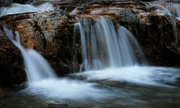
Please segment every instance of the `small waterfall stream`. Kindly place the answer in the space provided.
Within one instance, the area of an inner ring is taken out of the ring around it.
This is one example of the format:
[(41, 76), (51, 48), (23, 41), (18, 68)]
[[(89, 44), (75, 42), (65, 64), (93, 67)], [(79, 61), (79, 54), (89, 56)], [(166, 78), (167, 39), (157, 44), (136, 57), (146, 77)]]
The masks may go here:
[[(145, 58), (137, 41), (131, 33), (131, 32), (126, 29), (125, 27), (118, 25), (114, 25), (112, 21), (108, 18), (100, 17), (100, 19), (98, 19), (93, 22), (91, 22), (91, 20), (87, 18), (77, 19), (78, 22), (75, 25), (75, 36), (77, 39), (78, 35), (80, 35), (82, 51), (82, 60), (83, 58), (82, 68), (84, 68), (84, 71), (75, 75), (80, 76), (84, 76), (89, 80), (99, 80), (122, 81), (126, 81), (134, 83), (153, 85), (163, 86), (167, 86), (167, 85), (160, 82), (175, 82), (176, 80), (180, 75), (175, 76), (170, 74), (177, 74), (178, 70), (178, 69), (159, 67), (155, 67), (147, 66)], [(163, 73), (166, 69), (167, 73)], [(168, 77), (167, 74), (171, 76), (172, 77)], [(163, 76), (165, 78), (162, 78), (162, 74)]]
[(5, 27), (4, 26), (4, 30), (6, 34), (11, 40), (20, 50), (22, 54), (23, 55), (25, 68), (28, 80), (28, 82), (31, 82), (40, 81), (44, 79), (51, 78), (56, 78), (56, 76), (53, 71), (53, 70), (49, 65), (47, 61), (36, 51), (32, 49), (27, 49), (23, 48), (23, 47), (20, 42), (19, 32), (18, 34), (17, 30), (15, 33), (16, 35), (16, 39), (14, 39), (14, 36), (11, 30), (10, 30)]
[[(40, 94), (46, 97), (58, 99), (65, 99), (84, 100), (84, 101), (87, 99), (103, 99), (103, 98), (111, 96), (111, 95), (107, 90), (103, 90), (96, 88), (96, 84), (94, 83), (89, 83), (77, 80), (73, 80), (64, 78), (61, 79), (56, 76), (53, 70), (43, 56), (42, 56), (36, 51), (32, 49), (26, 49), (21, 45), (20, 40), (19, 32), (15, 31), (15, 36), (12, 31), (5, 27), (3, 28), (5, 33), (14, 44), (15, 45), (19, 48), (22, 54), (24, 61), (25, 69), (28, 79), (28, 86), (23, 92), (27, 93), (40, 95)], [(105, 94), (107, 95), (102, 95)]]
[[(78, 37), (80, 40), (82, 57), (83, 61), (81, 67), (80, 73), (75, 73), (63, 78), (59, 78), (46, 60), (42, 55), (33, 49), (26, 49), (21, 45), (20, 38), (18, 31), (9, 30), (8, 28), (4, 27), (3, 29), (5, 33), (9, 38), (20, 50), (23, 56), (25, 69), (28, 79), (26, 88), (20, 91), (20, 95), (13, 95), (8, 101), (8, 96), (4, 96), (0, 102), (0, 107), (4, 100), (8, 104), (12, 102), (19, 102), (32, 104), (35, 101), (39, 101), (43, 100), (43, 105), (45, 100), (50, 100), (50, 104), (56, 105), (54, 107), (60, 107), (62, 106), (56, 103), (63, 103), (62, 108), (66, 100), (73, 108), (85, 102), (89, 104), (81, 107), (90, 107), (94, 106), (95, 108), (104, 107), (148, 107), (153, 104), (157, 105), (161, 104), (165, 104), (165, 103), (173, 100), (172, 105), (177, 100), (179, 104), (179, 95), (180, 91), (177, 84), (180, 82), (180, 70), (175, 68), (155, 66), (148, 66), (145, 58), (138, 42), (131, 32), (123, 26), (116, 24), (109, 18), (99, 17), (98, 19), (84, 18), (77, 18), (77, 23), (75, 23), (74, 32), (74, 43)], [(28, 4), (23, 5), (19, 4), (13, 4), (10, 6), (0, 8), (0, 17), (7, 15), (31, 12), (40, 12), (52, 10), (55, 8), (49, 2), (36, 7)], [(173, 2), (162, 2), (165, 4), (157, 4), (163, 6), (164, 14), (173, 15), (180, 18), (179, 4), (173, 4)], [(45, 0), (37, 0), (41, 2)], [(168, 101), (164, 99), (168, 97)], [(71, 103), (75, 102), (75, 106)], [(24, 107), (32, 107), (26, 105)], [(31, 97), (27, 99), (28, 95)], [(50, 105), (45, 107), (51, 107)]]
[(153, 6), (159, 6), (163, 8), (165, 8), (163, 9), (169, 12), (166, 12), (170, 15), (172, 15), (176, 17), (178, 18), (176, 19), (180, 19), (180, 2), (176, 1), (177, 0), (173, 1), (160, 0), (158, 1), (149, 2), (150, 5)]
[[(138, 65), (139, 63), (137, 59), (136, 53), (138, 53), (141, 58), (144, 58), (143, 54), (139, 45), (137, 41), (134, 37), (125, 27), (118, 25), (117, 26), (117, 30), (115, 27), (113, 23), (110, 19), (101, 17), (101, 18), (95, 21), (97, 23), (93, 24), (92, 25), (90, 20), (86, 18), (78, 19), (78, 23), (75, 24), (75, 33), (79, 33), (77, 32), (80, 31), (81, 40), (82, 52), (82, 56), (84, 61), (82, 65), (84, 67), (86, 71), (88, 70), (92, 70), (105, 68), (110, 67), (120, 67)], [(141, 60), (141, 62), (146, 60)]]

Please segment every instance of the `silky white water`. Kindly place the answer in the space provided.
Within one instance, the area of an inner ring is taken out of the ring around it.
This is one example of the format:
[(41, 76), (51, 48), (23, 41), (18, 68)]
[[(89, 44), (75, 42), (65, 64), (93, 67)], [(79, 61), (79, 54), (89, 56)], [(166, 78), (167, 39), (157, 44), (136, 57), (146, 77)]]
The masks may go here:
[[(145, 60), (142, 52), (137, 41), (133, 36), (125, 27), (117, 25), (118, 29), (115, 29), (115, 27), (113, 23), (110, 19), (101, 17), (101, 18), (95, 21), (97, 23), (93, 24), (92, 24), (91, 20), (85, 18), (79, 19), (78, 18), (78, 22), (75, 25), (75, 34), (79, 35), (78, 34), (78, 30), (79, 31), (81, 42), (82, 52), (82, 56), (83, 60), (82, 67), (86, 70), (92, 70), (105, 68), (110, 67), (121, 67), (126, 66), (137, 65), (141, 62), (145, 63), (144, 62)], [(139, 54), (140, 59), (137, 59), (136, 53), (138, 56)]]
[(31, 94), (36, 94), (36, 95), (40, 94), (45, 96), (43, 97), (53, 98), (51, 99), (60, 100), (64, 100), (68, 99), (73, 100), (79, 100), (82, 102), (84, 102), (88, 100), (104, 100), (109, 99), (113, 97), (114, 97), (113, 93), (110, 93), (110, 91), (96, 88), (97, 84), (93, 83), (89, 83), (77, 80), (65, 79), (65, 78), (63, 79), (49, 79), (43, 80), (36, 82), (30, 83), (28, 87), (24, 90), (23, 91), (23, 92), (27, 92)]
[(13, 39), (14, 36), (11, 30), (9, 30), (5, 27), (4, 26), (4, 30), (6, 34), (11, 40), (20, 50), (23, 56), (24, 60), (25, 70), (27, 75), (28, 81), (29, 82), (34, 82), (39, 81), (43, 79), (52, 78), (56, 78), (56, 76), (53, 71), (53, 70), (49, 65), (47, 61), (36, 51), (32, 49), (27, 49), (23, 48), (22, 44), (21, 46), (19, 35), (17, 31), (16, 34), (16, 40)]
[(179, 77), (180, 79), (180, 73), (179, 75), (180, 70), (175, 68), (162, 67), (144, 66), (127, 66), (129, 67), (112, 68), (108, 68), (100, 70), (96, 70), (86, 71), (81, 73), (75, 74), (78, 76), (83, 76), (87, 78), (87, 80), (101, 80), (118, 81), (123, 82), (123, 81), (127, 82), (140, 84), (147, 85), (161, 86), (168, 87), (168, 86), (166, 83), (172, 84), (176, 82)]
[(120, 81), (120, 82), (124, 81), (128, 82), (148, 85), (163, 86), (168, 86), (164, 83), (171, 83), (176, 82), (179, 77), (180, 79), (179, 69), (163, 67), (157, 67), (147, 66), (143, 54), (137, 41), (131, 33), (124, 26), (114, 25), (110, 19), (101, 17), (101, 18), (97, 20), (93, 24), (90, 19), (85, 18), (81, 19), (78, 19), (78, 23), (76, 23), (75, 32), (77, 34), (79, 33), (81, 40), (82, 53), (82, 57), (83, 61), (82, 66), (84, 69), (84, 71), (74, 75), (79, 76), (84, 76), (88, 80), (101, 80)]
[[(176, 17), (178, 18), (176, 19), (180, 19), (180, 3), (176, 1), (164, 1), (166, 0), (163, 1), (159, 0), (161, 1), (156, 1), (150, 2), (148, 3), (152, 6), (159, 6), (163, 8), (168, 14), (168, 15), (172, 15)], [(162, 9), (161, 12), (163, 11)]]
[(54, 10), (54, 8), (52, 4), (47, 2), (47, 3), (42, 4), (36, 7), (32, 5), (28, 4), (22, 4), (14, 3), (9, 6), (5, 7), (0, 7), (0, 17), (2, 16), (16, 14), (24, 13), (33, 12), (39, 12), (50, 11)]
[(60, 79), (55, 75), (53, 70), (45, 59), (36, 51), (32, 49), (24, 49), (20, 42), (19, 33), (17, 32), (15, 32), (15, 38), (12, 31), (13, 30), (10, 30), (5, 27), (4, 26), (4, 30), (6, 34), (11, 40), (20, 50), (22, 54), (24, 60), (25, 70), (27, 75), (28, 81), (28, 86), (23, 92), (32, 94), (41, 95), (42, 95), (49, 98), (62, 99), (84, 100), (87, 99), (104, 99), (112, 95), (106, 90), (102, 90), (95, 87), (97, 85), (93, 83), (89, 83), (81, 81), (76, 80), (64, 79)]

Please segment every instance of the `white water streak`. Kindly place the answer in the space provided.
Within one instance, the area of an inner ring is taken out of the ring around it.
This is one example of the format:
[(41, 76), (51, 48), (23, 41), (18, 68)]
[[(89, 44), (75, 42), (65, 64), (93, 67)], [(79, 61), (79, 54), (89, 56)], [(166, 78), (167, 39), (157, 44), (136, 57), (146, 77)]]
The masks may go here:
[(17, 32), (15, 32), (16, 36), (14, 40), (14, 36), (13, 32), (5, 27), (4, 26), (4, 30), (6, 34), (11, 40), (20, 50), (22, 54), (23, 55), (25, 68), (28, 79), (28, 86), (23, 92), (37, 95), (41, 95), (48, 98), (61, 99), (68, 99), (85, 101), (85, 99), (92, 99), (96, 100), (97, 99), (101, 99), (110, 98), (111, 94), (109, 91), (96, 88), (96, 84), (92, 83), (89, 83), (81, 81), (66, 79), (58, 79), (54, 73), (53, 69), (50, 66), (44, 58), (36, 51), (32, 49), (25, 49), (20, 43), (19, 33)]
[(82, 49), (83, 67), (84, 65), (85, 70), (91, 70), (100, 69), (108, 67), (120, 67), (127, 66), (136, 65), (139, 63), (136, 57), (136, 53), (138, 52), (141, 56), (143, 59), (143, 54), (136, 39), (133, 36), (126, 28), (118, 25), (118, 29), (116, 29), (113, 23), (110, 19), (101, 17), (101, 18), (95, 21), (95, 24), (92, 24), (90, 20), (85, 18), (81, 19), (78, 19), (78, 21), (75, 26), (75, 33), (80, 32), (80, 36)]
[(23, 55), (25, 68), (29, 83), (30, 82), (39, 81), (46, 78), (54, 78), (57, 76), (54, 73), (53, 69), (49, 66), (48, 62), (36, 51), (32, 49), (24, 49), (20, 42), (20, 39), (19, 34), (20, 33), (16, 32), (16, 40), (13, 38), (14, 36), (11, 30), (9, 30), (5, 27), (4, 26), (4, 30), (6, 34), (11, 40), (20, 50), (22, 54)]
[(152, 6), (158, 6), (162, 8), (162, 9), (164, 9), (160, 11), (163, 12), (163, 10), (165, 11), (169, 14), (167, 15), (172, 15), (178, 18), (176, 19), (179, 19), (180, 17), (180, 3), (175, 1), (176, 2), (171, 1), (167, 2), (169, 1), (152, 1), (154, 2), (150, 2), (148, 3)]

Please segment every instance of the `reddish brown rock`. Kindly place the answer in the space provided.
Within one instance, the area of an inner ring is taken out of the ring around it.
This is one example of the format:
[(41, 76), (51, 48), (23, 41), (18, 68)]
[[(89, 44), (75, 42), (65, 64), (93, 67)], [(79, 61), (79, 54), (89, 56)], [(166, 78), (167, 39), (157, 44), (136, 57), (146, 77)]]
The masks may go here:
[[(31, 13), (25, 14), (8, 16), (1, 18), (1, 23), (7, 26), (13, 30), (14, 31), (18, 31), (20, 35), (21, 40), (21, 44), (26, 48), (30, 48), (34, 49), (38, 51), (49, 61), (51, 65), (58, 75), (63, 75), (72, 72), (72, 56), (73, 49), (72, 51), (73, 31), (73, 26), (75, 22), (75, 18), (73, 17), (61, 16), (62, 15), (57, 13), (51, 12), (47, 12), (43, 13)], [(19, 17), (15, 19), (15, 16)], [(22, 19), (19, 19), (20, 15)]]

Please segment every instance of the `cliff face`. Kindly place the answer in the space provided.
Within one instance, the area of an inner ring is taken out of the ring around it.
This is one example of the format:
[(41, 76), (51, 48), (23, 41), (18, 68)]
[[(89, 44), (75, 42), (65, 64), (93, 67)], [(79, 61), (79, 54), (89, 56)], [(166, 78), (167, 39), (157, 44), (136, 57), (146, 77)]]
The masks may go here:
[[(31, 48), (35, 49), (41, 53), (49, 62), (58, 75), (64, 75), (73, 72), (78, 72), (81, 62), (82, 64), (81, 50), (81, 46), (79, 40), (73, 47), (73, 33), (74, 25), (76, 21), (76, 17), (80, 18), (84, 18), (96, 19), (102, 16), (112, 19), (114, 23), (118, 23), (124, 26), (130, 30), (135, 36), (139, 42), (146, 57), (151, 64), (160, 65), (178, 65), (180, 62), (180, 32), (180, 21), (175, 18), (175, 17), (167, 15), (167, 12), (161, 11), (161, 7), (146, 6), (145, 3), (139, 2), (126, 2), (123, 1), (119, 2), (101, 2), (97, 3), (93, 2), (85, 3), (80, 4), (76, 2), (69, 3), (65, 2), (52, 2), (56, 10), (52, 11), (39, 13), (28, 13), (12, 15), (7, 16), (0, 18), (0, 23), (3, 25), (20, 33), (21, 43), (26, 48)], [(22, 64), (19, 50), (15, 47), (11, 47), (11, 51), (17, 51), (18, 56), (17, 61), (20, 60)], [(1, 57), (10, 52), (4, 51), (6, 53), (1, 53)], [(5, 59), (9, 60), (12, 58), (4, 58)], [(1, 35), (1, 40), (3, 43), (3, 39)], [(4, 61), (1, 65), (5, 65)], [(8, 69), (7, 72), (11, 72)], [(21, 63), (21, 68), (23, 67)]]

